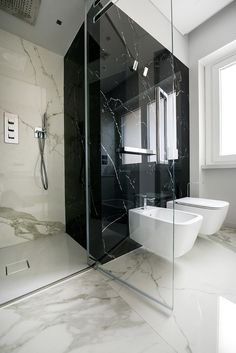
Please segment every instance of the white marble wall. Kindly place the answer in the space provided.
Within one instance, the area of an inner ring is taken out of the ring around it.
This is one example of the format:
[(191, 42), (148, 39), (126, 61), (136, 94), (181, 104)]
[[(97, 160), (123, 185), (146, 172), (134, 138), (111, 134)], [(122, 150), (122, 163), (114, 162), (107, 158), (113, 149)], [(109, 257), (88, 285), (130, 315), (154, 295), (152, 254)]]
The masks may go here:
[[(27, 240), (54, 233), (64, 229), (64, 137), (63, 104), (63, 57), (44, 49), (7, 32), (0, 30), (0, 151), (1, 155), (0, 172), (0, 247), (12, 245)], [(42, 126), (41, 119), (46, 111), (48, 118), (48, 132), (45, 150), (45, 156), (49, 182), (49, 187), (48, 191), (43, 190), (40, 177), (40, 170), (38, 141), (34, 136), (34, 128)], [(19, 144), (4, 144), (4, 111), (19, 115)]]

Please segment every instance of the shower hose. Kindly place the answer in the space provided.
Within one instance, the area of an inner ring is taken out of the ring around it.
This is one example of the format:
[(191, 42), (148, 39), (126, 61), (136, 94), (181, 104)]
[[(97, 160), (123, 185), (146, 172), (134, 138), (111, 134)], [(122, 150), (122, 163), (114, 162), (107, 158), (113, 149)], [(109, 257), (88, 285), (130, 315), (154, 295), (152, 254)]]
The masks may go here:
[(44, 114), (43, 121), (43, 131), (39, 134), (38, 139), (39, 148), (40, 156), (40, 165), (41, 181), (44, 189), (47, 190), (48, 190), (48, 179), (46, 166), (44, 157), (44, 153), (46, 136), (46, 114)]

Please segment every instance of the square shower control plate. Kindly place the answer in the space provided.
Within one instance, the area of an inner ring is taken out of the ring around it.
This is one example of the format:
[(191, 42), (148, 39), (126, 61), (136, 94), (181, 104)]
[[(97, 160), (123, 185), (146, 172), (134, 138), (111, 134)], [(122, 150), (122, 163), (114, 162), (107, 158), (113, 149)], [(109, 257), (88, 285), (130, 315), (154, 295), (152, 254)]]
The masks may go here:
[(6, 112), (4, 114), (4, 131), (5, 131), (4, 135), (4, 139), (5, 143), (16, 144), (20, 143), (19, 142), (19, 130), (18, 128), (19, 124), (18, 119), (18, 115)]

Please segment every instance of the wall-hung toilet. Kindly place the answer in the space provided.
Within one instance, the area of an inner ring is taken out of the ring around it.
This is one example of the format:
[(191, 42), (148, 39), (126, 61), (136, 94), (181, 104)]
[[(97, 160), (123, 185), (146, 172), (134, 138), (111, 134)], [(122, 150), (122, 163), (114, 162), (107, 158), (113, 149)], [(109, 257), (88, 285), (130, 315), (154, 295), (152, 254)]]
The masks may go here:
[[(210, 235), (216, 233), (221, 227), (226, 217), (229, 207), (229, 203), (225, 201), (216, 200), (200, 198), (187, 197), (178, 199), (175, 200), (175, 209), (194, 213), (203, 216), (203, 221), (199, 233), (205, 235)], [(173, 208), (173, 201), (167, 201), (167, 208)]]

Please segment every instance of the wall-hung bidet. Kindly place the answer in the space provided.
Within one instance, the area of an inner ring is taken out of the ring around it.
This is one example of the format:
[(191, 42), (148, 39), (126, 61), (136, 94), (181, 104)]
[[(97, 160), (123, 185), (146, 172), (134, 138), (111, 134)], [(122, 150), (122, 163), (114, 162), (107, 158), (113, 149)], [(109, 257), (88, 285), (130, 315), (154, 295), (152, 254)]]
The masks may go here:
[[(178, 199), (175, 200), (175, 209), (184, 211), (191, 212), (201, 215), (203, 219), (202, 225), (199, 233), (205, 235), (210, 235), (216, 233), (221, 227), (226, 217), (228, 210), (229, 206), (228, 202), (216, 200), (200, 198), (187, 197)], [(173, 208), (173, 201), (169, 201), (166, 206), (169, 208)]]
[[(169, 209), (151, 206), (146, 206), (146, 208), (137, 208), (129, 210), (129, 222), (130, 238), (134, 240), (152, 252), (169, 260), (172, 260), (173, 250), (173, 242), (174, 244), (174, 257), (180, 257), (190, 250), (193, 246), (199, 232), (202, 222), (202, 216), (181, 211), (175, 211), (173, 215), (173, 210)], [(174, 233), (173, 230), (173, 219), (174, 221)], [(174, 243), (173, 240), (173, 233), (174, 235)]]

